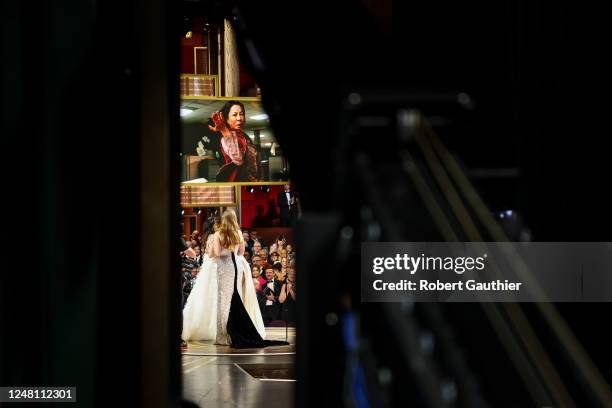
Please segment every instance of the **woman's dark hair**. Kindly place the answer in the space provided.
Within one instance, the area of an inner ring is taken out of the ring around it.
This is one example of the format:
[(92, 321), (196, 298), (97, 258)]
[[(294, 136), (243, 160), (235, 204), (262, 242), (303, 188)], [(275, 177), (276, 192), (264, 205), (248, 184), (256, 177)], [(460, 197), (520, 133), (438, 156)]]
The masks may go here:
[(231, 107), (235, 105), (239, 105), (242, 109), (246, 116), (246, 111), (244, 105), (239, 101), (235, 100), (231, 100), (226, 102), (223, 106), (220, 111), (222, 113), (224, 120), (228, 121), (229, 114)]
[(214, 229), (215, 223), (219, 223), (220, 222), (220, 218), (219, 217), (211, 216), (206, 221), (205, 228), (206, 236), (211, 235), (209, 234), (214, 234)]

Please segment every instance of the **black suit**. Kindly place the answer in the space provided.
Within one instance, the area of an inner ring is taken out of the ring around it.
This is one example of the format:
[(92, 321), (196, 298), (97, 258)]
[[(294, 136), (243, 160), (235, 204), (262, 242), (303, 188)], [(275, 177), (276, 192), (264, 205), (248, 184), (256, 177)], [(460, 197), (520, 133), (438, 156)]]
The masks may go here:
[(283, 226), (287, 227), (292, 225), (294, 217), (297, 213), (297, 202), (296, 199), (292, 205), (289, 200), (296, 198), (293, 191), (289, 191), (289, 199), (288, 201), (287, 195), (285, 191), (278, 192), (278, 203), (280, 210), (281, 218)]
[(267, 293), (266, 286), (262, 287), (263, 291), (259, 297), (259, 300), (262, 312), (262, 316), (266, 325), (272, 321), (280, 318), (281, 305), (278, 300), (281, 290), (282, 286), (282, 282), (275, 279), (273, 280), (274, 287), (273, 292), (274, 296), (274, 300), (272, 305), (266, 305), (266, 291)]

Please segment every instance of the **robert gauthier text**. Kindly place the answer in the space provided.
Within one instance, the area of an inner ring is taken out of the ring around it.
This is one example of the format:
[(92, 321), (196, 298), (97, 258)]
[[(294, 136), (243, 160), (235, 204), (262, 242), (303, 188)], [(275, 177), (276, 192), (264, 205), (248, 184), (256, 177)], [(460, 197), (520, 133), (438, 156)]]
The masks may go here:
[(608, 272), (612, 266), (612, 245), (608, 243), (545, 242), (362, 242), (361, 265), (361, 293), (363, 302), (439, 301), (450, 302), (603, 302), (612, 301), (612, 279)]

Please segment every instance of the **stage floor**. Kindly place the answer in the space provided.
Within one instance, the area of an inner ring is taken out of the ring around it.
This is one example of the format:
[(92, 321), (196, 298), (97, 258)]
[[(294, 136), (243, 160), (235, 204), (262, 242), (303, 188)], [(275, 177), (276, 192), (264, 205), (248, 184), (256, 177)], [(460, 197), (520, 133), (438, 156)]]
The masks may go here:
[[(295, 328), (288, 328), (287, 333), (290, 345), (260, 349), (248, 349), (234, 350), (226, 346), (216, 346), (209, 342), (190, 342), (188, 349), (182, 356), (183, 386), (183, 398), (203, 407), (264, 407), (268, 408), (293, 406), (295, 379), (294, 363), (295, 355)], [(285, 340), (286, 333), (285, 328), (266, 328), (267, 339)]]

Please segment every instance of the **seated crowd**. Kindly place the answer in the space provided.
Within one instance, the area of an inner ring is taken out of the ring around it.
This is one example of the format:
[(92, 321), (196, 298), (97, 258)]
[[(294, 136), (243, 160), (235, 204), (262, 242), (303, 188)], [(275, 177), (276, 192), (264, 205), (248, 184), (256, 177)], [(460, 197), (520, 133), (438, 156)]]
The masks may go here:
[[(265, 325), (282, 325), (295, 323), (295, 305), (296, 297), (295, 274), (295, 254), (293, 245), (288, 243), (282, 235), (278, 236), (272, 244), (267, 246), (259, 236), (256, 230), (249, 231), (244, 228), (243, 233), (245, 244), (245, 257), (251, 267), (252, 277)], [(189, 260), (183, 262), (183, 271), (184, 279), (183, 289), (185, 301), (191, 291), (204, 257), (204, 251), (201, 235), (195, 230), (187, 244), (187, 246), (194, 251), (189, 251), (193, 260), (191, 267)]]

